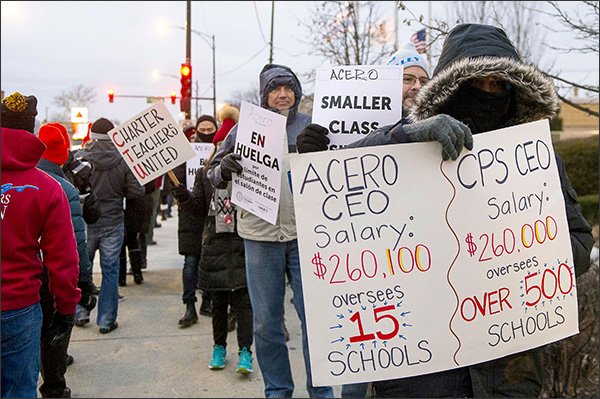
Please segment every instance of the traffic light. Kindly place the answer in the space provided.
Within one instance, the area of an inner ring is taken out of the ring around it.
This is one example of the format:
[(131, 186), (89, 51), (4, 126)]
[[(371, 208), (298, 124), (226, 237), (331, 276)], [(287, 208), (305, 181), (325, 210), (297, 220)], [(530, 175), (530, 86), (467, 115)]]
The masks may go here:
[(113, 103), (114, 101), (114, 88), (113, 90), (112, 88), (108, 90), (108, 95), (109, 103)]
[(174, 91), (171, 91), (170, 96), (171, 100), (171, 104), (176, 104), (176, 91), (172, 90)]
[(182, 63), (180, 71), (181, 73), (181, 89), (180, 110), (183, 112), (189, 113), (191, 110), (192, 83), (192, 71), (191, 64), (187, 63)]

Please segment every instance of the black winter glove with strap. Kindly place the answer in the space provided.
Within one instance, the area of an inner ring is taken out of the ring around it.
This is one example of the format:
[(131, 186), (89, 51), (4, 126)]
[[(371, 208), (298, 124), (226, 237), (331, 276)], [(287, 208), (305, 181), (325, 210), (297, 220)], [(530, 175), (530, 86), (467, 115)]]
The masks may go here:
[(240, 173), (243, 171), (243, 167), (237, 162), (242, 159), (241, 155), (236, 153), (230, 153), (225, 156), (220, 163), (221, 173), (223, 180), (228, 181), (232, 181), (232, 173)]
[(464, 147), (472, 151), (473, 147), (473, 137), (470, 128), (466, 125), (447, 115), (440, 114), (412, 124), (407, 124), (402, 126), (406, 134), (412, 142), (417, 142), (438, 141), (442, 146), (442, 156), (444, 160), (452, 159), (456, 160)]
[(69, 341), (72, 329), (74, 325), (74, 320), (75, 314), (62, 314), (56, 311), (55, 311), (51, 322), (50, 329), (50, 335), (53, 337), (50, 344), (52, 346), (58, 347), (63, 346)]
[(178, 201), (180, 204), (188, 201), (191, 199), (191, 195), (189, 191), (184, 184), (180, 184), (172, 188), (172, 192), (174, 196)]
[(328, 145), (331, 140), (327, 137), (328, 129), (320, 125), (314, 123), (305, 127), (298, 136), (296, 142), (297, 149), (299, 153), (306, 153), (311, 152), (324, 151), (328, 149)]

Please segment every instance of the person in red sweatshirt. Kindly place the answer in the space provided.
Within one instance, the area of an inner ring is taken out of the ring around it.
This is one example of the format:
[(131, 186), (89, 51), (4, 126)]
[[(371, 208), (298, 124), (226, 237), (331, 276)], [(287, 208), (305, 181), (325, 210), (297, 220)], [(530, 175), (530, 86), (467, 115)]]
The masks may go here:
[(40, 338), (42, 322), (39, 293), (41, 282), (38, 277), (45, 266), (48, 273), (50, 291), (54, 297), (55, 310), (50, 329), (53, 335), (52, 345), (61, 345), (68, 339), (73, 326), (75, 309), (81, 294), (77, 285), (79, 272), (77, 246), (67, 198), (60, 184), (49, 175), (35, 167), (47, 147), (34, 135), (37, 100), (34, 96), (24, 96), (17, 92), (2, 100), (0, 113), (1, 139), (1, 199), (0, 203), (1, 253), (1, 365), (1, 397), (37, 397), (37, 384), (40, 367)]

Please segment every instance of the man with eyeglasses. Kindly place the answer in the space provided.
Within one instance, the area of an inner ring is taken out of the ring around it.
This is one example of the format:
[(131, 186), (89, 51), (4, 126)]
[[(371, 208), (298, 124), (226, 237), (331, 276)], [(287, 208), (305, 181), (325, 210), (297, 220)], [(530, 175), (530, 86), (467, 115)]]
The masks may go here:
[(428, 83), (430, 75), (430, 67), (423, 55), (419, 54), (413, 43), (408, 43), (404, 48), (399, 50), (393, 54), (387, 62), (387, 65), (399, 65), (404, 67), (403, 81), (402, 108), (402, 116), (404, 120), (409, 113), (421, 88)]

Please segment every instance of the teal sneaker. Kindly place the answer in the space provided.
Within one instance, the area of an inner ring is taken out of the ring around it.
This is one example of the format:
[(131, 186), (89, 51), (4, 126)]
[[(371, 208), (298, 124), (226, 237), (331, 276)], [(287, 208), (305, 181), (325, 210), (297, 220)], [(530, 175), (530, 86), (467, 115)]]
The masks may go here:
[(215, 345), (213, 351), (212, 357), (209, 364), (209, 369), (214, 370), (224, 369), (226, 362), (226, 348), (221, 345)]
[(246, 348), (242, 348), (239, 352), (239, 361), (238, 366), (236, 371), (241, 373), (244, 374), (248, 374), (253, 372), (252, 363), (253, 361), (251, 352), (247, 349)]

